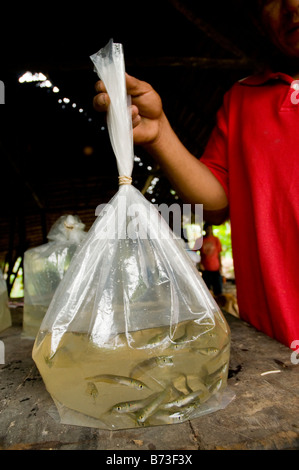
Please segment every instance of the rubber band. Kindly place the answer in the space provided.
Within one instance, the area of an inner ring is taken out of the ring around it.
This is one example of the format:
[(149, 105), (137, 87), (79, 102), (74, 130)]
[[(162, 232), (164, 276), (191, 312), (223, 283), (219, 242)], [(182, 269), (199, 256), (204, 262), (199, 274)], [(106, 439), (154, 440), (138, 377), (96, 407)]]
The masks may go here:
[(119, 185), (131, 184), (132, 182), (132, 177), (127, 176), (123, 175), (118, 177), (119, 183)]

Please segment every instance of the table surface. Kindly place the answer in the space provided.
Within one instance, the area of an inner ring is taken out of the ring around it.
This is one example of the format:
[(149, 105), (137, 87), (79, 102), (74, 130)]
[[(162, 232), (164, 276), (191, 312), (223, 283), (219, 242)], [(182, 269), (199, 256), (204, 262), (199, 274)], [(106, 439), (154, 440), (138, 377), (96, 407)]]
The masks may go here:
[(292, 450), (299, 449), (299, 366), (292, 355), (292, 350), (259, 332), (245, 322), (228, 314), (225, 315), (231, 330), (231, 351), (228, 387), (235, 397), (225, 408), (189, 421), (177, 424), (112, 431), (89, 427), (72, 426), (60, 423), (55, 405), (44, 384), (31, 356), (33, 341), (21, 337), (22, 327), (22, 307), (11, 308), (13, 325), (0, 333), (0, 340), (4, 343), (5, 353), (5, 363), (0, 365), (0, 450), (166, 450)]

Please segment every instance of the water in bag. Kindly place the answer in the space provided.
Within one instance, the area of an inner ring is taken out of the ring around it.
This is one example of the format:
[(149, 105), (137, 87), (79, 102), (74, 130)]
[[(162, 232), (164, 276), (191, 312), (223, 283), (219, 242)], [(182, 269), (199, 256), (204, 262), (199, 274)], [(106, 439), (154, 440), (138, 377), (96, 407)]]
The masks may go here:
[[(34, 344), (33, 357), (60, 414), (61, 422), (110, 429), (119, 429), (181, 422), (215, 410), (223, 405), (222, 396), (226, 388), (230, 347), (230, 333), (226, 321), (180, 242), (152, 204), (132, 184), (121, 184), (117, 193), (100, 213), (73, 259), (53, 298)], [(134, 158), (131, 119), (126, 91), (122, 45), (111, 42), (92, 57), (97, 72), (105, 84), (111, 100), (107, 118), (110, 139), (117, 160), (118, 170), (123, 182), (130, 183)]]

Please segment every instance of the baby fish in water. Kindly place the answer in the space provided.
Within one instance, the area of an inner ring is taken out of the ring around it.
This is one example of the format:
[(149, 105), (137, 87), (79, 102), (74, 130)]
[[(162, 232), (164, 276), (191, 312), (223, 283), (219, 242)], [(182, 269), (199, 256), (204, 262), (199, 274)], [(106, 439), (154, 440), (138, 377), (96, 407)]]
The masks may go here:
[(91, 396), (95, 399), (98, 395), (98, 391), (94, 383), (92, 382), (88, 382), (87, 384), (86, 393)]
[(193, 403), (189, 405), (184, 407), (177, 411), (170, 411), (158, 410), (152, 417), (153, 419), (157, 419), (162, 422), (166, 424), (173, 424), (181, 422), (189, 417), (194, 410), (198, 407), (198, 403)]
[(159, 407), (162, 404), (169, 392), (169, 388), (167, 388), (162, 392), (153, 400), (147, 405), (138, 413), (137, 414), (137, 422), (140, 424), (144, 423), (148, 417), (152, 415)]
[(220, 379), (219, 379), (211, 385), (208, 388), (210, 393), (212, 394), (218, 392), (221, 387), (223, 383), (223, 381), (221, 377)]
[(178, 423), (183, 421), (184, 417), (184, 413), (179, 411), (172, 413), (170, 413), (166, 411), (161, 411), (159, 410), (158, 412), (153, 415), (153, 419), (157, 419), (163, 423), (166, 424), (173, 424)]
[(181, 374), (174, 378), (172, 384), (171, 383), (172, 388), (175, 392), (177, 394), (180, 396), (182, 395), (182, 387), (189, 393), (193, 392), (193, 390), (189, 387), (187, 378), (186, 374), (182, 373)]
[(107, 374), (100, 374), (102, 375), (98, 375), (90, 377), (86, 377), (85, 380), (87, 380), (95, 382), (102, 382), (118, 384), (128, 386), (133, 388), (139, 390), (149, 389), (149, 387), (144, 383), (138, 380), (123, 376), (119, 376)]
[(119, 413), (128, 413), (137, 411), (141, 409), (147, 405), (145, 404), (147, 404), (157, 396), (157, 393), (156, 393), (152, 395), (143, 400), (137, 400), (125, 402), (121, 402), (114, 405), (111, 409), (111, 411), (115, 411)]
[(192, 352), (195, 352), (204, 355), (208, 356), (217, 354), (219, 351), (219, 349), (215, 347), (207, 347), (203, 348), (192, 348)]
[(162, 333), (160, 333), (151, 338), (148, 342), (148, 345), (154, 345), (158, 344), (163, 343), (169, 340), (169, 336), (168, 333), (164, 332)]
[(158, 356), (146, 360), (142, 362), (135, 367), (134, 367), (130, 373), (130, 377), (136, 377), (140, 375), (144, 372), (144, 369), (147, 369), (152, 368), (158, 366), (158, 367), (165, 366), (169, 366), (173, 365), (173, 360), (171, 356)]
[(221, 378), (221, 380), (226, 373), (227, 373), (228, 367), (228, 363), (226, 362), (220, 366), (217, 370), (211, 373), (208, 373), (206, 366), (202, 367), (205, 372), (205, 382), (207, 385), (211, 385), (216, 381)]
[(161, 405), (161, 409), (167, 409), (175, 407), (179, 407), (180, 408), (194, 401), (194, 400), (198, 400), (199, 402), (200, 397), (205, 394), (204, 390), (199, 390), (193, 392), (186, 395), (184, 395), (170, 402), (166, 403), (163, 405)]
[(175, 349), (179, 349), (186, 346), (185, 345), (185, 344), (187, 340), (188, 336), (188, 330), (186, 326), (184, 333), (179, 337), (175, 339), (171, 340), (171, 344), (170, 347)]

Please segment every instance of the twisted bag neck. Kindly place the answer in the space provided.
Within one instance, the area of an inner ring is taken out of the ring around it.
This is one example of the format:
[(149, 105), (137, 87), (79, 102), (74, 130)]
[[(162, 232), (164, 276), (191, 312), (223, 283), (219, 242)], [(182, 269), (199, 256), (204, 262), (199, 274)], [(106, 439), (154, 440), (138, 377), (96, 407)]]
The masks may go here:
[(128, 185), (132, 184), (132, 177), (127, 176), (123, 175), (118, 177), (119, 185), (119, 186), (124, 185)]
[(134, 156), (133, 135), (131, 109), (131, 100), (129, 95), (127, 95), (124, 57), (122, 44), (116, 43), (111, 39), (107, 45), (95, 54), (90, 57), (95, 66), (95, 70), (105, 86), (110, 99), (110, 103), (107, 113), (107, 123), (110, 140), (116, 158), (119, 177), (119, 185), (131, 184), (132, 180), (131, 177), (133, 166)]

